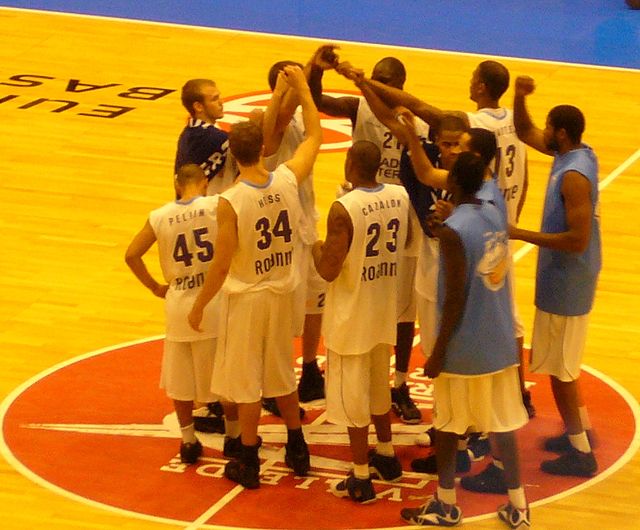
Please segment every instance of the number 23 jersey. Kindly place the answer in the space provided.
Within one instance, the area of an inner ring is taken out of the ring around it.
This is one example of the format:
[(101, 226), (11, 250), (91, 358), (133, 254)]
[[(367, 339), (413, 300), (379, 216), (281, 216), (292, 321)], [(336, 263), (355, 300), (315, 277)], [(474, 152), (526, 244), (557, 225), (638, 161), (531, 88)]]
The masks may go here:
[(199, 196), (187, 202), (175, 201), (167, 204), (151, 212), (148, 220), (157, 238), (160, 265), (165, 281), (170, 285), (165, 300), (166, 324), (166, 340), (185, 342), (217, 337), (219, 316), (219, 295), (206, 306), (202, 322), (203, 333), (194, 331), (188, 324), (187, 316), (204, 282), (209, 265), (214, 255), (214, 246), (217, 234), (217, 216), (218, 196)]
[(348, 252), (338, 277), (328, 285), (323, 320), (323, 334), (326, 347), (339, 354), (349, 355), (366, 353), (378, 344), (395, 344), (398, 313), (397, 301), (399, 257), (404, 253), (408, 227), (409, 203), (407, 192), (401, 185), (380, 184), (374, 188), (356, 188), (338, 199), (350, 217), (353, 227), (353, 236)]

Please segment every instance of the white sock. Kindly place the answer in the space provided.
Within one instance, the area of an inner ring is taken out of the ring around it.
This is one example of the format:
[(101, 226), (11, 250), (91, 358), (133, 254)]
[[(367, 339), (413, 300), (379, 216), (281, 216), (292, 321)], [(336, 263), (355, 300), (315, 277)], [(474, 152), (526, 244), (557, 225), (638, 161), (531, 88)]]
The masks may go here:
[(370, 477), (369, 466), (368, 464), (364, 464), (360, 465), (354, 464), (353, 467), (354, 472), (354, 476), (359, 479), (366, 479)]
[(520, 487), (516, 489), (508, 489), (508, 496), (511, 503), (514, 507), (521, 510), (526, 509), (527, 505), (526, 499), (523, 487)]
[(232, 438), (237, 438), (240, 434), (241, 430), (239, 420), (228, 420), (225, 416), (224, 420), (225, 426), (225, 434)]
[(407, 373), (405, 372), (401, 372), (396, 370), (394, 376), (394, 388), (398, 388), (407, 381)]
[(383, 442), (378, 439), (376, 446), (376, 452), (383, 456), (393, 457), (395, 455), (393, 445), (391, 441), (387, 442)]
[(437, 498), (444, 503), (450, 505), (455, 505), (457, 500), (456, 496), (456, 492), (454, 488), (450, 489), (446, 489), (439, 486), (437, 488)]
[(192, 422), (190, 425), (180, 428), (181, 432), (182, 441), (185, 443), (194, 443), (197, 439), (195, 435), (195, 430), (194, 425)]
[(568, 434), (569, 441), (574, 448), (583, 453), (591, 453), (591, 448), (585, 431), (581, 432), (582, 433), (571, 435), (573, 434)]

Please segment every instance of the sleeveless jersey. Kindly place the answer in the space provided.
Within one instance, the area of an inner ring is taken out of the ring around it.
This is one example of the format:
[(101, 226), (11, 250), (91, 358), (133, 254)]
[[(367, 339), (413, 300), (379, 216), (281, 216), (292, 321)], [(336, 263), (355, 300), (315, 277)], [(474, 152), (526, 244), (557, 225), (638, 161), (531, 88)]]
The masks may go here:
[(541, 231), (547, 233), (559, 233), (567, 230), (565, 207), (561, 191), (564, 177), (568, 171), (576, 171), (588, 179), (591, 186), (592, 218), (591, 235), (587, 249), (581, 253), (564, 252), (540, 247), (538, 257), (535, 303), (540, 310), (559, 315), (576, 316), (589, 313), (592, 308), (598, 275), (601, 268), (601, 244), (598, 195), (598, 162), (596, 156), (590, 147), (584, 144), (579, 148), (562, 155), (556, 153), (547, 187), (543, 215)]
[(186, 203), (178, 201), (169, 203), (151, 212), (148, 219), (157, 239), (160, 264), (164, 279), (170, 285), (165, 300), (166, 324), (166, 339), (173, 341), (194, 341), (217, 336), (219, 316), (219, 295), (206, 306), (202, 324), (203, 333), (192, 330), (187, 321), (187, 316), (204, 282), (209, 266), (214, 254), (214, 246), (217, 233), (216, 215), (218, 202), (218, 197), (198, 197)]
[(328, 285), (322, 324), (324, 341), (327, 348), (340, 354), (347, 355), (366, 353), (378, 344), (396, 344), (398, 264), (406, 241), (409, 205), (407, 193), (401, 186), (380, 184), (375, 188), (356, 188), (338, 200), (348, 213), (353, 225), (353, 236), (347, 256), (338, 277)]
[(476, 197), (484, 201), (487, 201), (493, 203), (503, 215), (506, 222), (508, 219), (508, 213), (506, 203), (494, 176), (489, 180), (485, 179), (482, 184), (481, 187), (476, 194)]
[[(466, 299), (463, 315), (447, 347), (443, 372), (469, 376), (493, 373), (518, 363), (516, 344), (514, 340), (514, 321), (510, 292), (507, 280), (507, 273), (509, 261), (507, 224), (502, 215), (493, 204), (483, 202), (479, 204), (462, 204), (455, 208), (451, 216), (445, 221), (446, 225), (455, 231), (462, 241), (466, 263), (466, 275), (464, 287)], [(444, 299), (444, 268), (441, 262), (439, 278), (439, 305), (441, 312)]]
[(296, 177), (287, 166), (283, 164), (270, 174), (268, 182), (261, 186), (242, 180), (237, 181), (230, 189), (221, 194), (230, 204), (237, 216), (238, 248), (233, 256), (229, 272), (223, 287), (224, 291), (230, 293), (253, 292), (266, 289), (276, 293), (292, 292), (300, 281), (299, 265), (301, 250), (300, 233), (300, 219), (302, 214), (298, 197)]
[(513, 113), (510, 109), (502, 108), (495, 109), (485, 108), (473, 113), (467, 113), (471, 127), (477, 127), (489, 130), (495, 134), (498, 150), (495, 158), (493, 171), (497, 176), (498, 185), (507, 205), (509, 223), (516, 225), (517, 209), (523, 192), (526, 168), (526, 153), (525, 144), (519, 140), (516, 134), (513, 119)]
[[(316, 209), (315, 200), (315, 195), (313, 183), (313, 172), (305, 179), (298, 184), (298, 192), (303, 214), (300, 230), (302, 242), (306, 245), (312, 245), (319, 237), (317, 227), (317, 223), (319, 219), (319, 214)], [(281, 164), (291, 159), (295, 153), (297, 147), (301, 144), (305, 137), (304, 126), (301, 109), (299, 107), (286, 129), (281, 143), (277, 152), (263, 160), (266, 170), (272, 171)]]
[[(389, 129), (376, 118), (365, 99), (361, 98), (358, 107), (356, 119), (352, 134), (353, 141), (367, 140), (378, 146), (381, 152), (381, 161), (377, 176), (377, 182), (388, 184), (401, 184), (399, 176), (403, 146), (392, 134)], [(421, 140), (427, 142), (429, 133), (429, 125), (421, 119), (415, 118), (416, 131)], [(412, 256), (417, 256), (419, 251), (420, 238), (415, 236), (405, 254)], [(420, 226), (415, 211), (411, 211), (412, 234), (419, 234)]]

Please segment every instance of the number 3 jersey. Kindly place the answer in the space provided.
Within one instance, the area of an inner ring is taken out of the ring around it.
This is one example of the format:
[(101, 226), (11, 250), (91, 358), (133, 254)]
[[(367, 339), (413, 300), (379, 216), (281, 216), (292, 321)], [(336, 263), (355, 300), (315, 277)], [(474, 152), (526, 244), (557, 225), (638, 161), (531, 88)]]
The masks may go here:
[(202, 322), (203, 333), (194, 331), (189, 325), (187, 316), (204, 282), (210, 262), (213, 258), (217, 227), (216, 217), (218, 201), (218, 196), (199, 196), (187, 202), (174, 201), (149, 213), (149, 222), (157, 238), (160, 265), (165, 280), (169, 285), (165, 303), (166, 321), (166, 339), (172, 341), (185, 342), (217, 337), (219, 314), (219, 295), (206, 306)]
[(296, 177), (286, 165), (282, 164), (269, 174), (269, 180), (262, 186), (240, 179), (220, 196), (229, 202), (237, 216), (238, 247), (232, 258), (230, 269), (223, 288), (225, 292), (232, 293), (253, 292), (261, 290), (269, 290), (275, 293), (292, 292), (301, 280), (299, 265), (301, 255), (300, 224), (302, 212), (298, 195), (298, 186)]
[(409, 202), (406, 190), (402, 186), (381, 184), (374, 188), (356, 188), (338, 200), (348, 213), (353, 226), (353, 235), (347, 255), (339, 275), (328, 287), (322, 326), (325, 345), (334, 352), (346, 355), (366, 353), (378, 344), (395, 344), (398, 313), (397, 302), (399, 257), (403, 254), (407, 235)]
[(494, 160), (494, 172), (497, 176), (498, 184), (507, 206), (508, 223), (516, 225), (517, 209), (523, 193), (526, 170), (526, 151), (525, 144), (519, 140), (516, 134), (513, 118), (513, 113), (510, 109), (500, 108), (485, 108), (473, 113), (467, 113), (471, 127), (483, 128), (493, 132), (496, 138), (498, 151)]

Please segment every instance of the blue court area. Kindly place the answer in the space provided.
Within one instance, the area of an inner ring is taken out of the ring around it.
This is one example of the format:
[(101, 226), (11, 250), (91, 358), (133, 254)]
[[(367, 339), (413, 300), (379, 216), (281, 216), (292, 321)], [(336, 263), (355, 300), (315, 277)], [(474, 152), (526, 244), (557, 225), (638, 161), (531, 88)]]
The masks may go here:
[(318, 38), (406, 46), (442, 50), (640, 69), (640, 10), (630, 10), (624, 0), (407, 0), (188, 0), (91, 0), (9, 0), (2, 3), (7, 6), (201, 26), (303, 36)]

